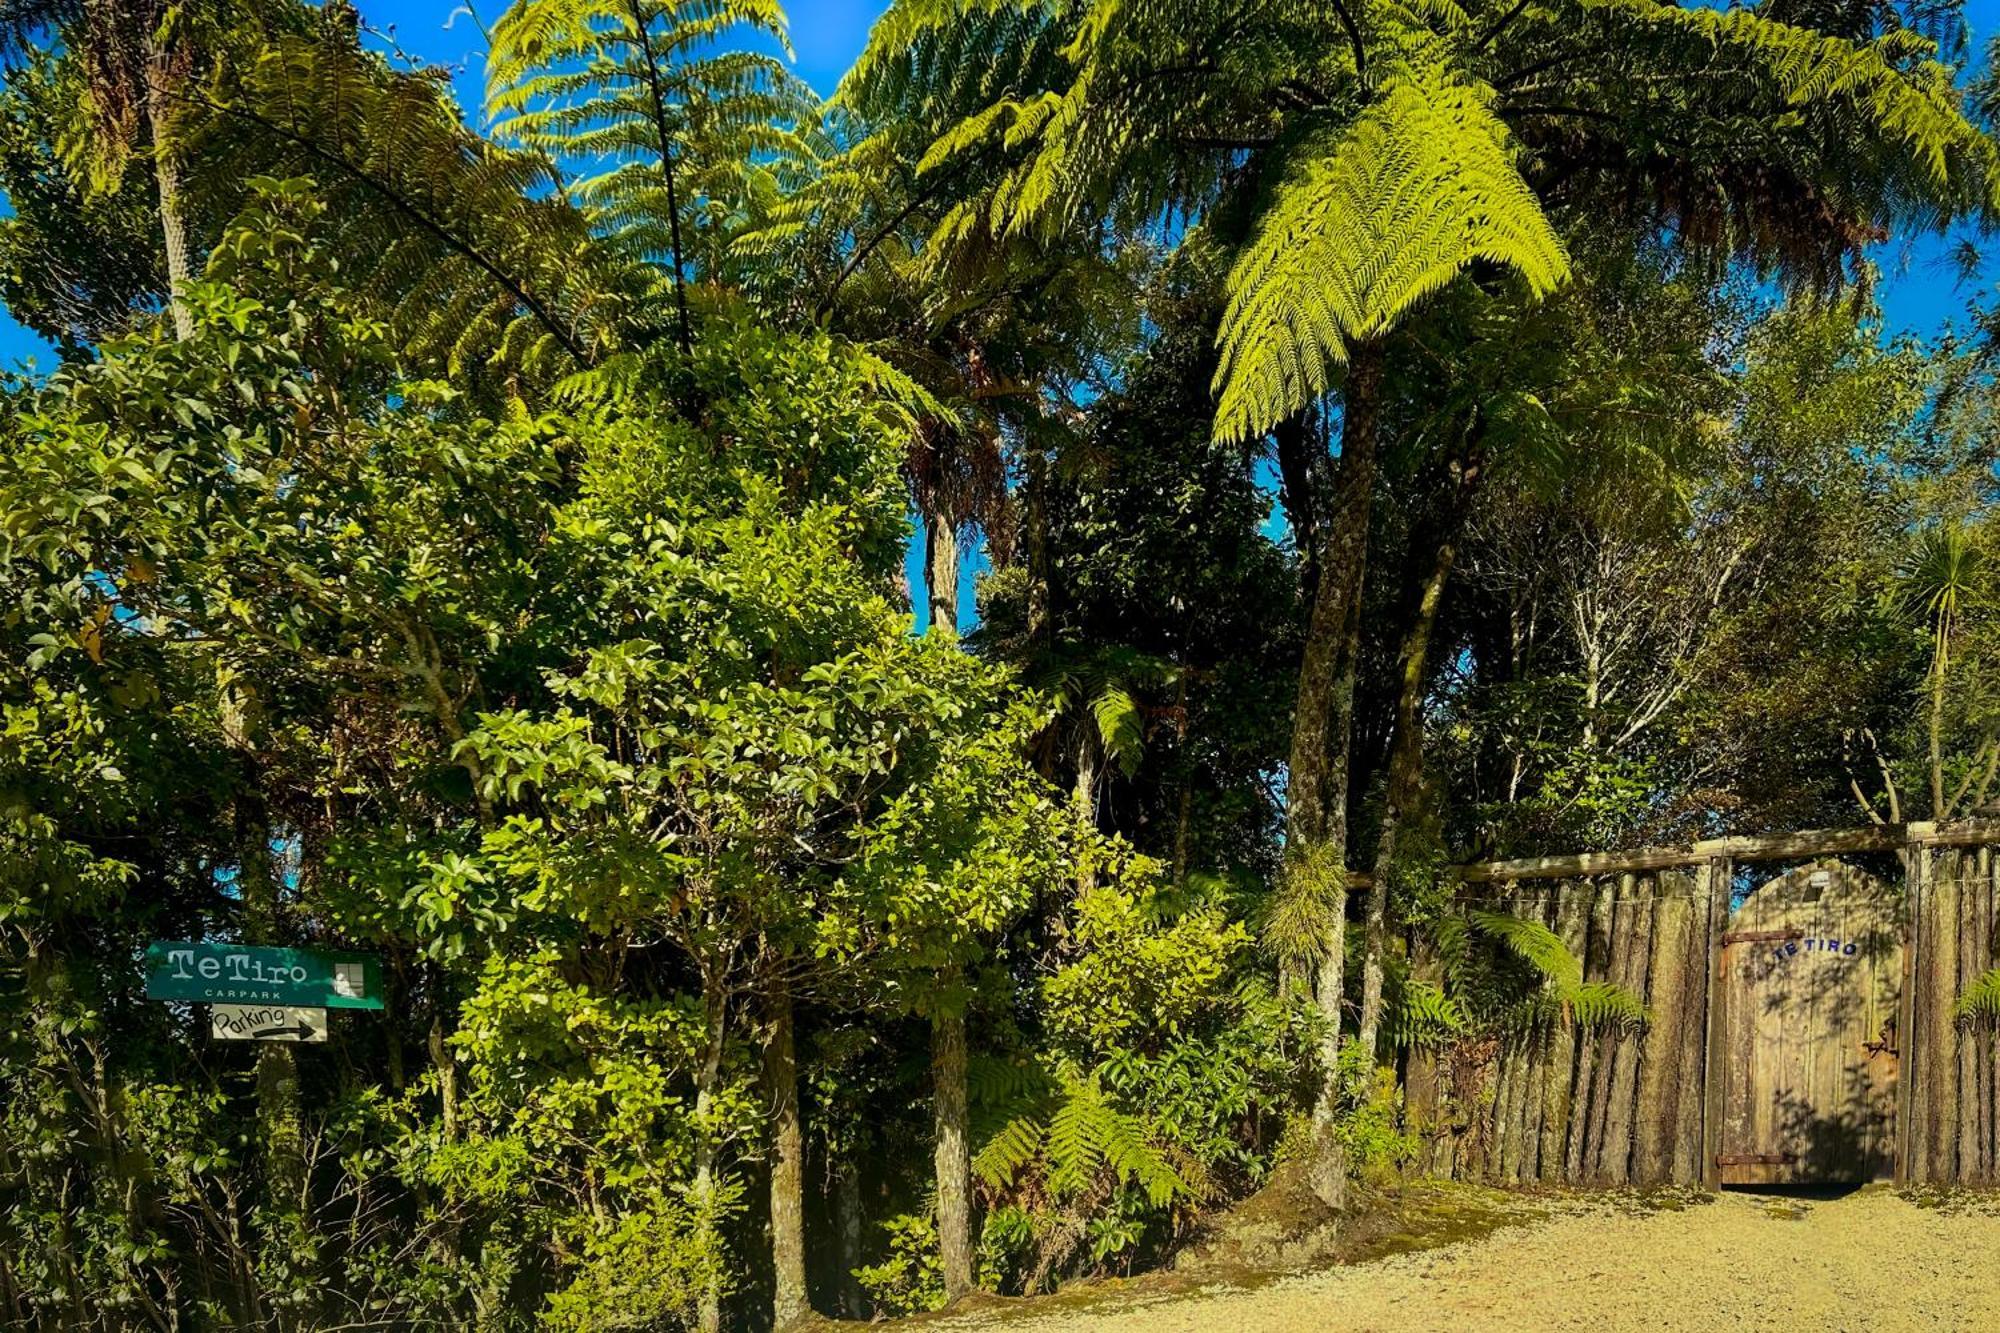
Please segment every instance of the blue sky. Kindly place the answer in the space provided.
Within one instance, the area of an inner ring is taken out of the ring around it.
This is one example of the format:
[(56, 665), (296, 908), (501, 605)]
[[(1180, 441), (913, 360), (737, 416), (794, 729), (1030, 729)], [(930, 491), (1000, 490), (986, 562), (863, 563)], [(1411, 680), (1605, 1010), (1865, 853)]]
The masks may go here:
[[(2000, 264), (1991, 264), (1970, 282), (1962, 281), (1945, 258), (1948, 246), (1933, 237), (1891, 239), (1875, 255), (1883, 277), (1878, 291), (1887, 334), (1936, 334), (1954, 320), (1962, 322), (1969, 300), (1991, 297)], [(483, 90), (483, 43), (478, 26), (464, 14), (465, 0), (355, 0), (364, 23), (416, 59), (453, 68), (461, 101), (476, 112)], [(788, 7), (797, 72), (820, 93), (830, 93), (866, 40), (867, 31), (888, 0), (793, 0)], [(45, 368), (54, 361), (44, 343), (0, 312), (0, 366), (14, 367), (32, 359)], [(1976, 51), (2000, 30), (2000, 0), (1968, 0), (1967, 12)], [(961, 600), (965, 625), (973, 619), (970, 579), (980, 556), (968, 551)], [(502, 10), (507, 0), (471, 0), (488, 20)], [(920, 564), (913, 554), (911, 574), (920, 579)], [(919, 630), (926, 618), (919, 598)], [(1986, 248), (2000, 248), (1998, 240), (1983, 243)]]
[[(1935, 333), (1951, 320), (1962, 320), (1968, 300), (1991, 292), (1999, 264), (1970, 283), (1961, 283), (1944, 259), (1946, 248), (1932, 237), (1911, 240), (1893, 240), (1878, 249), (1877, 261), (1884, 273), (1880, 293), (1887, 333)], [(395, 42), (414, 57), (460, 70), (457, 84), (462, 101), (475, 108), (481, 95), (483, 46), (478, 27), (463, 14), (464, 0), (357, 0), (358, 8), (368, 26), (393, 35)], [(788, 8), (798, 73), (822, 93), (830, 92), (863, 44), (870, 25), (886, 5), (886, 0), (793, 0)], [(0, 313), (0, 366), (13, 367), (32, 356), (45, 367), (52, 361), (43, 342)], [(1975, 50), (2000, 31), (2000, 0), (1967, 0)], [(485, 18), (497, 14), (507, 0), (472, 0)]]
[[(464, 0), (355, 0), (365, 25), (392, 36), (396, 45), (417, 59), (459, 70), (456, 84), (462, 103), (476, 110), (483, 92), (483, 44), (478, 27), (463, 14)], [(788, 5), (798, 73), (823, 94), (830, 93), (865, 41), (869, 27), (886, 5), (886, 0), (795, 0)], [(47, 369), (55, 360), (47, 344), (0, 312), (0, 366), (12, 368), (31, 358)], [(503, 9), (507, 0), (472, 0), (481, 15), (489, 20)]]

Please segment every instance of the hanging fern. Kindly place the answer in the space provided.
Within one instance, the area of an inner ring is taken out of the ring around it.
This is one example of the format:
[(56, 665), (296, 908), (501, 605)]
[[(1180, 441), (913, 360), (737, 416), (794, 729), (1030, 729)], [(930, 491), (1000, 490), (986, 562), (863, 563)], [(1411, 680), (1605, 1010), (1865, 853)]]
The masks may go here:
[(1128, 691), (1115, 685), (1105, 685), (1092, 700), (1090, 706), (1104, 754), (1129, 778), (1136, 774), (1144, 752), (1144, 718), (1140, 707)]
[(1499, 942), (1534, 968), (1554, 992), (1572, 994), (1584, 985), (1584, 966), (1559, 937), (1543, 923), (1497, 911), (1475, 910), (1467, 913), (1468, 922), (1476, 929)]
[(1283, 962), (1316, 967), (1326, 956), (1333, 931), (1344, 919), (1348, 875), (1331, 843), (1308, 843), (1288, 856), (1283, 873), (1263, 903), (1258, 936), (1272, 954)]

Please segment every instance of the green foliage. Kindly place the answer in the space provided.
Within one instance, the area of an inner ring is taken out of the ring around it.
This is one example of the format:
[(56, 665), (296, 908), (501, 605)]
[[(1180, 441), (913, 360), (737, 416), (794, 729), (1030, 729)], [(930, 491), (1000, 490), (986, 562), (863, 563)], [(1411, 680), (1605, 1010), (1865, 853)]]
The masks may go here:
[(1639, 1029), (1651, 1017), (1641, 998), (1622, 985), (1609, 981), (1586, 982), (1583, 964), (1554, 932), (1541, 922), (1497, 911), (1473, 910), (1466, 917), (1474, 930), (1495, 940), (1530, 967), (1540, 980), (1527, 1013), (1533, 1018), (1548, 1013), (1586, 1029), (1607, 1028)]
[(1478, 261), (1515, 269), (1531, 293), (1544, 294), (1568, 277), (1564, 247), (1517, 168), (1511, 134), (1491, 108), (1489, 92), (1455, 81), (1447, 69), (1421, 59), (1386, 76), (1367, 109), (1332, 142), (1302, 143), (1255, 236), (1233, 265), (1227, 284), (1230, 302), (1219, 333), (1217, 430), (1228, 439), (1256, 437), (1326, 394), (1351, 342), (1377, 339), (1419, 303)]
[(1076, 903), (1073, 958), (1042, 983), (1038, 998), (1053, 1056), (1037, 1063), (988, 1061), (975, 1069), (972, 1084), (979, 1131), (973, 1169), (996, 1210), (987, 1240), (1003, 1282), (1034, 1292), (1064, 1273), (1126, 1263), (1172, 1239), (1206, 1202), (1258, 1180), (1266, 1163), (1252, 1137), (1281, 1118), (1294, 1093), (1297, 1070), (1290, 1048), (1310, 1032), (1304, 1016), (1273, 999), (1268, 984), (1241, 971), (1251, 955), (1246, 929), (1211, 904), (1176, 907), (1148, 881), (1156, 869), (1142, 859), (1123, 859), (1110, 847), (1093, 859), (1109, 878)]
[[(775, 198), (778, 178), (812, 151), (801, 133), (816, 113), (811, 93), (775, 55), (721, 45), (760, 35), (785, 48), (783, 12), (773, 0), (702, 0), (695, 4), (627, 3), (610, 0), (515, 0), (493, 24), (487, 67), (487, 113), (497, 136), (554, 158), (568, 170), (564, 191), (624, 253), (656, 265), (678, 298), (683, 281), (723, 275), (733, 234), (760, 217)], [(666, 311), (651, 314), (664, 330)]]
[[(0, 283), (18, 314), (64, 341), (65, 367), (0, 395), (0, 1306), (21, 1321), (107, 1327), (754, 1327), (763, 1314), (766, 1181), (887, 1247), (857, 1277), (887, 1314), (943, 1304), (939, 1130), (970, 1141), (979, 1284), (1020, 1294), (1157, 1261), (1328, 1126), (1358, 1173), (1390, 1174), (1418, 1157), (1391, 1065), (1337, 1032), (1353, 994), (1304, 995), (1347, 920), (1348, 871), (1383, 830), (1388, 939), (1345, 931), (1352, 978), (1380, 966), (1392, 1045), (1456, 1055), (1557, 1024), (1629, 1032), (1648, 1015), (1535, 920), (1458, 906), (1446, 864), (1711, 827), (1781, 826), (1850, 801), (1895, 822), (1926, 777), (1937, 816), (1984, 806), (2000, 770), (1991, 357), (1884, 341), (1853, 300), (1763, 307), (1793, 290), (1847, 296), (1883, 234), (1989, 217), (1995, 152), (1932, 47), (1888, 16), (1577, 0), (1487, 12), (1395, 0), (902, 0), (825, 109), (784, 68), (783, 15), (769, 0), (513, 0), (492, 30), (487, 136), (464, 122), (443, 75), (374, 53), (349, 6), (253, 0), (224, 7), (26, 5), (2, 18)], [(207, 1043), (199, 1015), (142, 1001), (137, 959), (150, 938), (236, 938), (379, 953), (391, 1002), (290, 1057)], [(1302, 648), (1355, 630), (1340, 843), (1283, 837), (1291, 733)], [(915, 636), (902, 570), (913, 531), (984, 542), (979, 632)], [(184, 233), (193, 272), (162, 305), (166, 243)], [(1365, 419), (1381, 438), (1368, 473), (1335, 432)], [(1990, 976), (1960, 997), (1962, 1023), (2000, 1013)], [(1315, 624), (1322, 591), (1358, 593), (1346, 625)], [(967, 1124), (949, 1123), (965, 1033)]]
[(1392, 1175), (1416, 1158), (1422, 1143), (1417, 1131), (1404, 1125), (1401, 1092), (1393, 1068), (1374, 1064), (1372, 1053), (1364, 1051), (1356, 1042), (1343, 1047), (1335, 1079), (1346, 1092), (1346, 1106), (1336, 1122), (1336, 1133), (1345, 1150), (1352, 1170), (1365, 1178), (1381, 1178)]
[(539, 1323), (544, 1327), (574, 1333), (596, 1333), (601, 1330), (694, 1325), (703, 1295), (710, 1290), (727, 1290), (731, 1271), (728, 1257), (718, 1242), (720, 1231), (717, 1218), (701, 1216), (685, 1202), (664, 1199), (651, 1208), (623, 1212), (612, 1229), (589, 1237), (577, 1276), (566, 1287), (552, 1295)]
[(1953, 1002), (1953, 1019), (1962, 1026), (1985, 1026), (2000, 1022), (2000, 967), (1984, 972), (1963, 987)]

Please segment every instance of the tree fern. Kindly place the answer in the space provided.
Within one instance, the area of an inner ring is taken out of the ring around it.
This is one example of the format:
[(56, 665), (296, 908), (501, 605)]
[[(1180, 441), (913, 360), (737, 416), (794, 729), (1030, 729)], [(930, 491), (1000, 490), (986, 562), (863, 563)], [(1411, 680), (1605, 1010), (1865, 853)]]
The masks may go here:
[(1350, 342), (1378, 337), (1421, 301), (1479, 260), (1515, 269), (1536, 294), (1550, 291), (1568, 274), (1564, 248), (1516, 166), (1510, 132), (1492, 111), (1490, 95), (1453, 79), (1439, 66), (1422, 66), (1396, 81), (1342, 134), (1306, 143), (1228, 278), (1229, 305), (1220, 330), (1218, 430), (1228, 439), (1257, 435), (1326, 392)]
[(763, 205), (765, 175), (804, 153), (797, 129), (815, 113), (812, 94), (773, 56), (720, 46), (751, 32), (785, 44), (785, 15), (775, 0), (518, 0), (494, 23), (488, 69), (488, 113), (499, 136), (551, 156), (574, 173), (567, 193), (630, 253), (662, 267), (671, 287), (677, 336), (685, 351), (693, 339), (685, 292), (691, 276), (716, 273), (724, 267), (731, 238)]
[(1008, 1120), (983, 1143), (973, 1159), (974, 1174), (995, 1191), (1011, 1186), (1029, 1167), (1037, 1168), (1044, 1184), (1057, 1198), (1074, 1198), (1105, 1174), (1120, 1184), (1136, 1184), (1156, 1208), (1190, 1193), (1190, 1185), (1172, 1165), (1144, 1120), (1116, 1109), (1106, 1101), (1094, 1077), (1064, 1076), (1058, 1091), (1045, 1104)]
[(498, 149), (466, 130), (442, 87), (429, 78), (396, 73), (378, 58), (340, 40), (287, 37), (266, 48), (254, 63), (196, 105), (207, 115), (196, 145), (215, 171), (313, 179), (343, 223), (338, 248), (351, 287), (382, 302), (414, 362), (469, 376), (493, 360), (556, 372), (588, 364), (620, 341), (628, 296), (615, 264), (593, 244), (581, 215), (552, 191), (557, 179), (545, 158)]

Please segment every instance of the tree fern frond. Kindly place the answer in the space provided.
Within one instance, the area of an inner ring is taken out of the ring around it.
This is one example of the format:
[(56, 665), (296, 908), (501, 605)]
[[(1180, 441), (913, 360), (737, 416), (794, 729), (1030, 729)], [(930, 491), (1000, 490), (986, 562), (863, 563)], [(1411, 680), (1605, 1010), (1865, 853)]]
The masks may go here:
[(1555, 989), (1562, 992), (1574, 991), (1583, 984), (1584, 965), (1549, 927), (1540, 922), (1498, 911), (1474, 910), (1466, 914), (1468, 921), (1478, 930), (1501, 943), (1532, 966)]
[(1400, 1047), (1431, 1048), (1446, 1045), (1464, 1033), (1469, 1025), (1457, 1001), (1435, 982), (1403, 976), (1387, 995), (1385, 1026), (1392, 1040)]
[(1136, 773), (1145, 753), (1143, 714), (1130, 693), (1116, 685), (1106, 685), (1091, 701), (1090, 706), (1100, 743), (1105, 753), (1129, 779)]
[(1535, 294), (1551, 291), (1568, 275), (1568, 257), (1538, 202), (1515, 166), (1512, 139), (1482, 91), (1454, 80), (1439, 67), (1421, 67), (1398, 80), (1341, 134), (1309, 143), (1265, 213), (1253, 240), (1233, 266), (1227, 282), (1230, 299), (1219, 334), (1217, 431), (1226, 439), (1249, 439), (1327, 392), (1351, 342), (1378, 337), (1408, 310), (1480, 259), (1515, 269)]
[(2000, 1022), (2000, 966), (1981, 974), (1966, 986), (1957, 997), (1953, 1006), (1953, 1017), (1961, 1026), (1992, 1025)]

